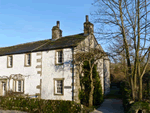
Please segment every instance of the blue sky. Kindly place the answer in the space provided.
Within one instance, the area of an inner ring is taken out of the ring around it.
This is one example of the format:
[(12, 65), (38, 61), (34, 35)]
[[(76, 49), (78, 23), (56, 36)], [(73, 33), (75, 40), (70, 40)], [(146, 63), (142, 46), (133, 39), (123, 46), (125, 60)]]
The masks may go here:
[(60, 28), (63, 32), (62, 35), (65, 36), (79, 33), (83, 32), (83, 24), (85, 21), (85, 15), (89, 15), (89, 19), (91, 20), (90, 12), (92, 11), (92, 7), (94, 7), (90, 4), (94, 1), (92, 0), (0, 0), (0, 39), (1, 39), (0, 43), (0, 47), (10, 46), (23, 43), (41, 40), (47, 39), (51, 39), (52, 33), (51, 35), (51, 31), (52, 27), (56, 25), (56, 21), (60, 20)]

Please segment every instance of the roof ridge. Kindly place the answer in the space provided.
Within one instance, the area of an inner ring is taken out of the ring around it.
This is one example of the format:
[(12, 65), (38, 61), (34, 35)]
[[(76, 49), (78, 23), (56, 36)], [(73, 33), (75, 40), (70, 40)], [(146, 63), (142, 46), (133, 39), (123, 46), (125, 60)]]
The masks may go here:
[(77, 33), (79, 34), (75, 34), (66, 36), (61, 37), (63, 38), (71, 36), (80, 35), (84, 33)]

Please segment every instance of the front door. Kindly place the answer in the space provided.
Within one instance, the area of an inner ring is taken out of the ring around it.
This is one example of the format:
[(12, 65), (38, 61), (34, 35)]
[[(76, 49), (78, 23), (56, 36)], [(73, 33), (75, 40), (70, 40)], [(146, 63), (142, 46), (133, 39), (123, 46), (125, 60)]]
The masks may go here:
[(3, 96), (5, 96), (6, 92), (6, 82), (2, 82), (2, 86)]

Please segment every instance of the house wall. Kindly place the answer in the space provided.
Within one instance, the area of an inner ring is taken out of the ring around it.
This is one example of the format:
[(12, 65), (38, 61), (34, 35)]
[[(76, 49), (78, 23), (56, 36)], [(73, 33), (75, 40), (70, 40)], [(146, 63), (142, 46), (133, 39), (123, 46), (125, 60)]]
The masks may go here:
[[(70, 48), (65, 48), (67, 49), (63, 49), (64, 59), (64, 64), (62, 65), (55, 65), (55, 54), (56, 50), (53, 50), (45, 51), (42, 53), (43, 57), (42, 62), (42, 79), (41, 98), (44, 99), (61, 100), (72, 100), (72, 49)], [(54, 92), (54, 78), (63, 78), (64, 80), (64, 94), (62, 95), (55, 95)]]
[(98, 62), (97, 67), (97, 71), (99, 74), (100, 79), (102, 87), (102, 92), (104, 95), (104, 69), (103, 71), (104, 68), (103, 59), (99, 59)]
[(103, 66), (104, 64), (104, 88), (105, 94), (104, 92), (105, 95), (109, 93), (110, 91), (110, 60), (107, 58), (105, 58), (104, 61)]
[[(108, 81), (109, 81), (109, 66), (108, 64), (105, 64), (106, 69), (104, 69), (104, 59), (100, 59), (96, 62), (98, 62), (97, 69), (101, 82), (103, 95), (104, 93), (105, 95), (104, 91), (105, 87), (107, 87), (107, 89), (106, 93), (108, 93), (109, 92), (109, 82), (108, 83), (108, 84), (106, 84), (107, 82)], [(99, 49), (103, 51), (102, 48), (97, 42), (93, 35), (90, 35), (76, 47), (75, 50), (74, 54), (76, 54), (78, 52), (87, 52), (91, 49), (89, 48), (95, 48)], [(79, 75), (83, 73), (81, 73), (82, 71), (81, 65), (75, 66), (75, 90), (74, 88), (75, 92), (74, 91), (75, 100), (76, 102), (80, 102), (78, 98), (78, 96), (79, 92), (78, 92), (80, 89), (81, 88), (80, 83)], [(106, 82), (104, 78), (106, 74), (107, 76), (108, 74), (107, 79), (107, 81)], [(104, 76), (104, 71), (108, 71), (105, 75)], [(79, 62), (78, 64), (80, 64)], [(106, 85), (108, 86), (104, 86)]]
[[(41, 75), (37, 74), (37, 67), (36, 69), (37, 63), (37, 58), (36, 51), (35, 53), (31, 53), (31, 66), (27, 67), (24, 66), (25, 56), (25, 54), (17, 54), (13, 55), (13, 67), (11, 68), (7, 68), (7, 56), (0, 56), (0, 77), (2, 77), (1, 80), (4, 76), (9, 77), (11, 76), (9, 75), (16, 74), (20, 74), (24, 76), (24, 94), (33, 95), (37, 94), (35, 93), (40, 93), (40, 90), (35, 87), (40, 84), (40, 76)], [(10, 90), (14, 89), (13, 88), (13, 82), (11, 78), (10, 83)], [(7, 91), (9, 87), (9, 84), (7, 84)], [(9, 81), (8, 78), (7, 80)]]

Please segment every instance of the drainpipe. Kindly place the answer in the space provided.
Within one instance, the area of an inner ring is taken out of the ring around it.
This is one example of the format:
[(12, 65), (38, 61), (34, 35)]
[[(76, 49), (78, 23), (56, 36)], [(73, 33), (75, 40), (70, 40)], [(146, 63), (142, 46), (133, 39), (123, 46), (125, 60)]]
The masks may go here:
[(72, 101), (74, 101), (74, 47), (72, 47)]

